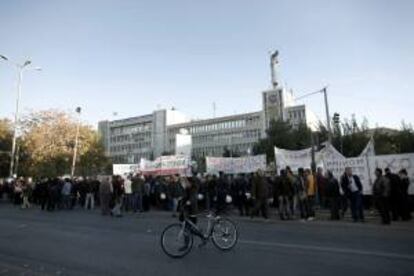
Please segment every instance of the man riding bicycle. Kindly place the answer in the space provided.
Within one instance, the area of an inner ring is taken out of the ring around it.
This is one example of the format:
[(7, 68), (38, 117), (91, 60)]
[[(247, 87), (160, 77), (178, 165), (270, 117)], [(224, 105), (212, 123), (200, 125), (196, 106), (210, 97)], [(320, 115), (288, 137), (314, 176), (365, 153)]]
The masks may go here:
[[(182, 223), (187, 217), (195, 226), (197, 224), (198, 202), (198, 188), (194, 181), (185, 177), (180, 177), (180, 183), (183, 188), (183, 196), (179, 202), (178, 206), (179, 214), (179, 219)], [(185, 239), (185, 243), (180, 250), (182, 251), (186, 249), (188, 245), (189, 239), (186, 235)], [(202, 235), (195, 231), (191, 231), (202, 239), (202, 245), (206, 243), (204, 240)]]

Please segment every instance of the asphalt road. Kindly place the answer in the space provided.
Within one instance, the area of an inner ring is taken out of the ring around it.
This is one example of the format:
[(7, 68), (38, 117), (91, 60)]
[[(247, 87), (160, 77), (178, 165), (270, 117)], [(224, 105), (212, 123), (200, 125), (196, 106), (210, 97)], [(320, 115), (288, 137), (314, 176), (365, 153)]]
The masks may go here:
[(0, 275), (192, 275), (336, 275), (354, 276), (359, 275), (414, 275), (414, 223), (397, 223), (391, 226), (382, 226), (374, 223), (358, 224), (343, 222), (316, 221), (310, 222), (290, 221), (286, 222), (243, 219), (237, 219), (241, 240), (232, 252), (220, 252), (211, 243), (201, 249), (195, 246), (190, 254), (183, 259), (171, 259), (162, 252), (159, 243), (159, 237), (163, 228), (176, 220), (166, 213), (157, 212), (142, 214), (130, 214), (120, 218), (102, 217), (98, 211), (73, 210), (50, 213), (35, 209), (21, 210), (5, 203), (0, 203)]

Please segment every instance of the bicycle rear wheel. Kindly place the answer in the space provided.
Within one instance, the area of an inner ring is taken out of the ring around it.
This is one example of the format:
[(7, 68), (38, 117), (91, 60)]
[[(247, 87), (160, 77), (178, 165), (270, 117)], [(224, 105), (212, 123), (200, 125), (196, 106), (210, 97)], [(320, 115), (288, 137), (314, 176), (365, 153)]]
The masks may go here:
[(173, 258), (181, 258), (188, 254), (191, 250), (193, 245), (193, 236), (189, 229), (183, 227), (184, 224), (176, 223), (170, 225), (166, 227), (162, 233), (161, 238), (161, 246), (164, 253)]
[(215, 225), (212, 234), (212, 240), (214, 245), (219, 249), (225, 251), (231, 250), (236, 244), (238, 240), (238, 231), (236, 226), (234, 222), (229, 219), (225, 218), (221, 218)]

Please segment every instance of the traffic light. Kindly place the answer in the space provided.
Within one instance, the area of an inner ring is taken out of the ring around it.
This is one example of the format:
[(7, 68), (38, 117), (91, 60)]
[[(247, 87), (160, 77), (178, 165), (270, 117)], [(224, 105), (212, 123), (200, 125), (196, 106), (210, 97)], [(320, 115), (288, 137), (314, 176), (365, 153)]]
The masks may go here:
[(339, 124), (340, 120), (340, 114), (338, 113), (334, 113), (333, 117), (333, 121), (335, 125)]

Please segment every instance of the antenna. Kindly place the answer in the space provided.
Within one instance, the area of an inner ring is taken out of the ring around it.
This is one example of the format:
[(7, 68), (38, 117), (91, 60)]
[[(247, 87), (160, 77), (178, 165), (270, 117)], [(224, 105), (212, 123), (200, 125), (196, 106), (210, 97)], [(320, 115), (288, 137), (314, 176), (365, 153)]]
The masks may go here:
[(213, 111), (213, 118), (217, 117), (216, 116), (216, 103), (214, 102), (212, 103)]

